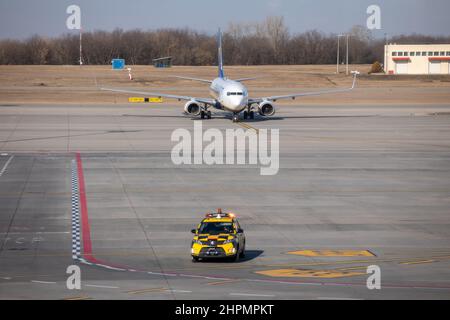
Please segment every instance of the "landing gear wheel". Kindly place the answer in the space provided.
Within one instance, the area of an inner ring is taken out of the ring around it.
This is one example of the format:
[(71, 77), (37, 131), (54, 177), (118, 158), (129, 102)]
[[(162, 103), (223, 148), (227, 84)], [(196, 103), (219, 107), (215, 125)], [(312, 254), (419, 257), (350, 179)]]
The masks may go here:
[(249, 114), (249, 118), (253, 120), (254, 118), (254, 111), (250, 111)]
[(200, 115), (201, 119), (204, 119), (205, 117), (205, 112), (203, 111), (201, 111)]
[(194, 263), (199, 261), (199, 258), (198, 257), (194, 257), (193, 255), (192, 259), (192, 263), (193, 261)]
[(234, 114), (232, 119), (234, 123), (235, 122), (238, 122), (238, 118), (239, 119), (237, 114)]
[(234, 262), (238, 262), (240, 257), (239, 251), (239, 247), (237, 247), (236, 250), (236, 254), (233, 258), (233, 260)]
[(245, 112), (244, 110), (243, 115), (244, 120), (246, 120), (248, 117), (249, 114), (246, 110)]
[(207, 111), (206, 114), (207, 119), (211, 119), (211, 111)]
[(245, 243), (241, 253), (239, 255), (240, 258), (244, 258), (245, 256)]

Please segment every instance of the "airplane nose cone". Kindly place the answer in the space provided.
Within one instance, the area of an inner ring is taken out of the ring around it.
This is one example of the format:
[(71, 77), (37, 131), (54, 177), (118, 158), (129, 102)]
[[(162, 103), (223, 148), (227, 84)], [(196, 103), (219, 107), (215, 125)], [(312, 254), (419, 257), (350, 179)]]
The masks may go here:
[(243, 97), (239, 97), (238, 95), (238, 97), (234, 97), (232, 101), (231, 100), (232, 106), (236, 109), (238, 109), (244, 107), (246, 104), (245, 99)]

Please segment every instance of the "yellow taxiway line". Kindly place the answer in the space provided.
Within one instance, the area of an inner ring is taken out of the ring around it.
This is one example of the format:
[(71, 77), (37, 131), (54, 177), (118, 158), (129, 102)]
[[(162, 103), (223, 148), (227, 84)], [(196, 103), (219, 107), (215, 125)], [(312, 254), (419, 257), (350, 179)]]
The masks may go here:
[(436, 260), (420, 260), (418, 261), (403, 262), (399, 263), (405, 265), (422, 264), (436, 262)]
[(89, 300), (92, 298), (85, 296), (77, 296), (75, 297), (71, 297), (63, 299), (64, 300)]
[(259, 134), (259, 129), (255, 128), (251, 126), (246, 123), (242, 122), (236, 122), (236, 124), (246, 129), (254, 130), (257, 133), (255, 134)]
[(290, 251), (286, 253), (288, 254), (297, 255), (309, 257), (371, 257), (375, 256), (373, 253), (368, 250), (300, 250), (296, 251)]
[(228, 279), (230, 280), (225, 280), (212, 282), (208, 282), (207, 285), (215, 286), (218, 285), (224, 285), (230, 283), (238, 282), (241, 280), (235, 279)]
[(168, 290), (165, 288), (146, 288), (148, 289), (144, 289), (136, 290), (126, 291), (126, 293), (131, 294), (141, 294), (145, 293), (160, 292), (164, 292)]

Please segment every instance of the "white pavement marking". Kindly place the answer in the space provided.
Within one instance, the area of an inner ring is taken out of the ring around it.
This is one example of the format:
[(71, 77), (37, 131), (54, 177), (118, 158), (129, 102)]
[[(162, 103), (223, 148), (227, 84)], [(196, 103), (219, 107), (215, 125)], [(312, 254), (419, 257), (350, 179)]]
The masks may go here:
[(108, 269), (112, 270), (121, 271), (126, 271), (125, 269), (113, 267), (108, 265), (96, 263), (94, 265)]
[(98, 285), (87, 284), (83, 286), (88, 287), (103, 288), (110, 289), (119, 289), (119, 287), (114, 286)]
[(14, 155), (12, 155), (7, 161), (3, 167), (0, 171), (0, 178), (6, 170), (8, 166), (14, 157)]
[[(179, 274), (179, 276), (184, 277), (199, 278), (205, 278), (205, 276), (197, 275), (181, 274)], [(152, 274), (152, 272), (147, 272), (150, 274)]]
[(52, 232), (36, 232), (36, 234), (68, 234), (71, 232), (67, 231), (56, 231)]
[(357, 298), (348, 298), (342, 297), (344, 298), (336, 297), (319, 297), (316, 299), (323, 300), (363, 300), (365, 299)]
[(275, 295), (256, 294), (246, 293), (231, 293), (228, 295), (235, 296), (246, 296), (263, 297), (275, 297)]
[(47, 284), (56, 284), (56, 282), (43, 281), (35, 280), (31, 280), (32, 283)]
[(176, 274), (163, 273), (155, 272), (148, 272), (146, 273), (154, 275), (169, 276), (179, 276)]
[(72, 213), (72, 258), (75, 260), (80, 260), (81, 252), (80, 226), (79, 200), (79, 193), (78, 178), (77, 165), (75, 161), (76, 160), (72, 160), (72, 169), (71, 173), (72, 193), (71, 199)]
[(171, 292), (180, 293), (192, 293), (192, 291), (186, 290), (171, 290)]

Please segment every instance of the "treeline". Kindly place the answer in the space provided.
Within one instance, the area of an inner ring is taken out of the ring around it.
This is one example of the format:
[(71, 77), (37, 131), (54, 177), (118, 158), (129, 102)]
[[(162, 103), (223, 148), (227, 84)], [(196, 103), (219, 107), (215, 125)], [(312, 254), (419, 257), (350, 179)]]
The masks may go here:
[[(128, 32), (118, 29), (112, 32), (96, 31), (83, 33), (83, 64), (109, 64), (113, 58), (124, 58), (129, 65), (142, 65), (151, 64), (154, 58), (165, 56), (173, 56), (175, 65), (212, 65), (217, 63), (216, 36), (198, 32), (188, 29), (161, 29), (153, 31), (132, 30)], [(296, 34), (291, 34), (281, 17), (268, 17), (262, 23), (244, 24), (230, 24), (224, 35), (224, 62), (229, 65), (299, 64), (336, 64), (337, 34), (325, 34), (314, 30)], [(36, 35), (23, 41), (13, 40), (0, 40), (0, 64), (34, 64), (67, 65), (79, 63), (79, 34), (66, 34), (55, 38), (46, 38)], [(375, 39), (367, 29), (361, 26), (354, 26), (349, 32), (349, 63), (365, 64), (383, 60), (385, 39)], [(413, 34), (390, 38), (388, 42), (401, 44), (414, 43), (450, 43), (450, 37), (436, 37)], [(345, 38), (341, 38), (341, 61), (345, 61)]]

